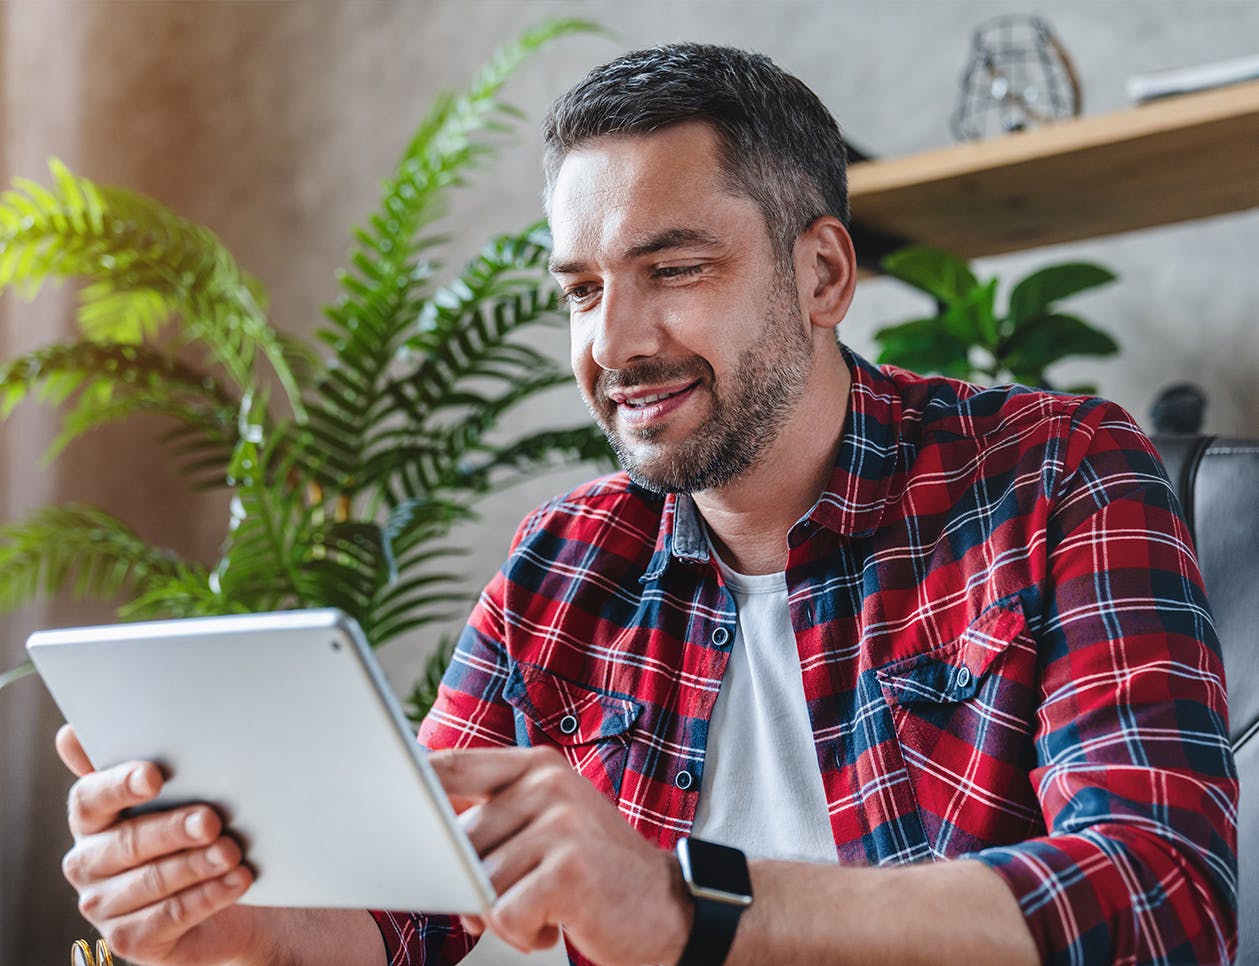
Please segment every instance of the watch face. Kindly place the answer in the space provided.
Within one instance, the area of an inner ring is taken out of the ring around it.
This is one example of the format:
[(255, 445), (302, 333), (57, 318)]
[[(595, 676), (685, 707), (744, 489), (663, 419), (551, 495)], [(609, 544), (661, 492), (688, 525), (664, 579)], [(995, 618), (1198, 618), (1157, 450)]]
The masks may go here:
[(751, 896), (752, 890), (746, 859), (742, 853), (736, 849), (692, 838), (686, 841), (685, 848), (689, 869), (684, 869), (684, 875), (689, 871), (689, 879), (692, 886), (703, 890), (723, 893), (733, 896)]

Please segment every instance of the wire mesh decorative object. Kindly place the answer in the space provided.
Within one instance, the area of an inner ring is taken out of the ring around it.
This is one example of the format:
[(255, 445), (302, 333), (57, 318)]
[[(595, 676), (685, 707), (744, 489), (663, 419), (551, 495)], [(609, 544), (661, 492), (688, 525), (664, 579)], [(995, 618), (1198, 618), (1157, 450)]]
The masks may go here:
[(1066, 51), (1042, 18), (1030, 15), (1010, 15), (984, 21), (973, 31), (970, 60), (963, 77), (957, 107), (952, 119), (952, 130), (957, 140), (974, 140), (1034, 127), (1079, 114), (1082, 106), (1079, 81)]

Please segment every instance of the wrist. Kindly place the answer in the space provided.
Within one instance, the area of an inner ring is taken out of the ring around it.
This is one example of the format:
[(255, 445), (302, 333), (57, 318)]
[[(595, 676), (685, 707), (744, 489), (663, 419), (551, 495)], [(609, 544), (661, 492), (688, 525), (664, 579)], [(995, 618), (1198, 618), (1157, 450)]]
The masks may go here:
[(694, 913), (694, 903), (684, 881), (675, 853), (670, 850), (659, 850), (659, 857), (661, 861), (667, 886), (667, 914), (657, 934), (661, 942), (659, 954), (649, 961), (672, 965), (678, 963), (687, 944), (693, 927)]
[(299, 966), (294, 942), (301, 936), (303, 927), (301, 921), (303, 910), (279, 908), (259, 908), (254, 911), (252, 927), (241, 954), (231, 962), (230, 966)]
[(232, 962), (231, 966), (317, 966), (334, 963), (338, 966), (382, 966), (388, 959), (380, 931), (372, 915), (362, 910), (265, 908), (255, 908), (252, 934), (245, 944), (247, 952)]

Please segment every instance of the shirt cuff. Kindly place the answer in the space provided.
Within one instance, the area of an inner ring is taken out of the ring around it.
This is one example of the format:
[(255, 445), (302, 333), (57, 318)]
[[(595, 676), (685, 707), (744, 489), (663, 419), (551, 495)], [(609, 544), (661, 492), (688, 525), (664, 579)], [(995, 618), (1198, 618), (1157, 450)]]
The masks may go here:
[(444, 915), (431, 915), (408, 912), (378, 911), (372, 910), (371, 914), (382, 936), (388, 966), (430, 966), (456, 963), (470, 952), (478, 940), (463, 929), (457, 917)]

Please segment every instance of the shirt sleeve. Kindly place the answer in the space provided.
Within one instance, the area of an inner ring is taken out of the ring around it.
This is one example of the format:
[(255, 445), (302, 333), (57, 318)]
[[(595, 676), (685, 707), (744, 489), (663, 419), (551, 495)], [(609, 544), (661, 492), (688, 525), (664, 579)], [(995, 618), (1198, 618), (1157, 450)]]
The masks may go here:
[(1227, 963), (1236, 951), (1237, 780), (1229, 742), (1222, 660), (1187, 526), (1152, 445), (1121, 409), (1099, 399), (1081, 405), (1062, 455), (1064, 468), (1051, 509), (1048, 538), (1049, 580), (1039, 629), (1039, 705), (1036, 724), (1036, 766), (1031, 775), (1049, 834), (1011, 846), (986, 849), (973, 855), (1005, 879), (1021, 906), (1045, 963)]
[[(463, 631), (439, 689), (435, 704), (420, 726), (419, 741), (429, 750), (515, 744), (514, 714), (501, 697), (509, 666), (502, 640), (502, 603), (505, 578), (501, 572), (485, 589)], [(459, 962), (475, 945), (478, 939), (463, 930), (457, 917), (405, 911), (372, 911), (387, 952), (389, 966), (419, 966), (423, 964), (450, 964)]]

